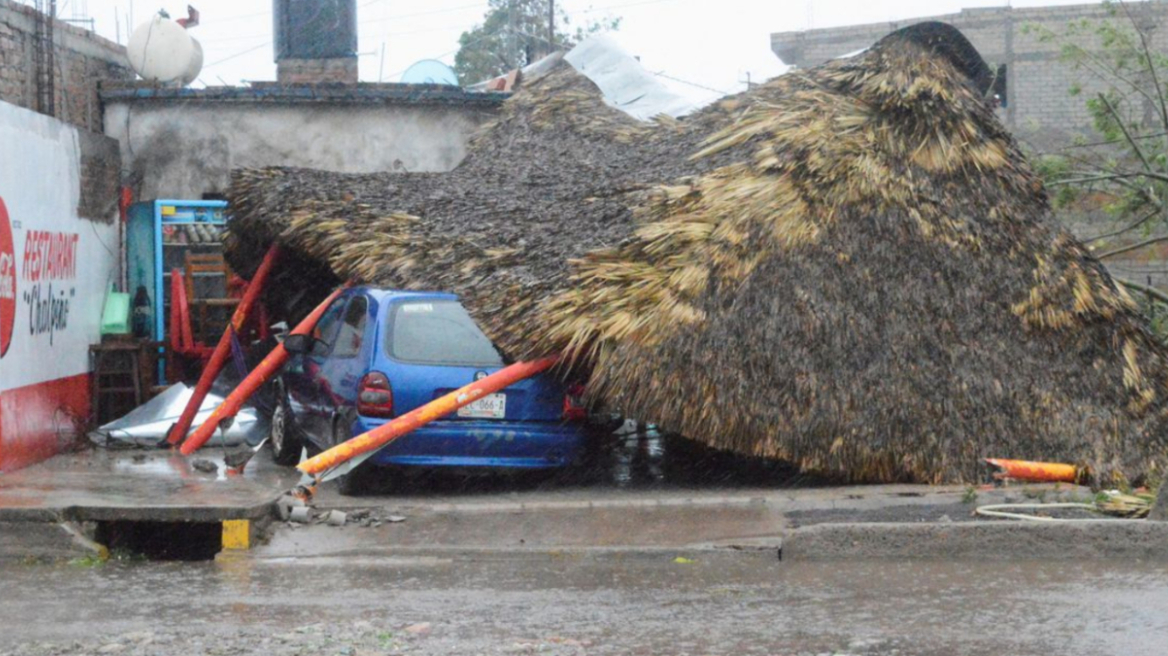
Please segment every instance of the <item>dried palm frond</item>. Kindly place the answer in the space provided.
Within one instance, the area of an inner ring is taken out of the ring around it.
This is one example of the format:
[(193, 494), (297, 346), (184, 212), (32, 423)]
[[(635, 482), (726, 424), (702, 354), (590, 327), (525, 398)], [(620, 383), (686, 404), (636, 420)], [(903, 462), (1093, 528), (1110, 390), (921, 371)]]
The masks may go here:
[(960, 33), (943, 24), (925, 23), (892, 34), (861, 55), (780, 77), (681, 119), (640, 123), (607, 105), (594, 85), (565, 63), (525, 83), (475, 139), (464, 162), (451, 173), (347, 175), (281, 168), (237, 170), (232, 187), (231, 260), (247, 272), (270, 241), (281, 241), (296, 261), (274, 287), (287, 304), (322, 294), (339, 277), (398, 288), (454, 290), (496, 343), (512, 358), (531, 358), (563, 351), (598, 402), (721, 449), (791, 461), (806, 469), (860, 481), (968, 482), (979, 478), (981, 458), (995, 456), (1074, 463), (1103, 481), (1144, 478), (1163, 469), (1168, 441), (1168, 373), (1166, 355), (1129, 298), (1088, 251), (1051, 218), (1045, 189), (987, 102), (988, 68)]

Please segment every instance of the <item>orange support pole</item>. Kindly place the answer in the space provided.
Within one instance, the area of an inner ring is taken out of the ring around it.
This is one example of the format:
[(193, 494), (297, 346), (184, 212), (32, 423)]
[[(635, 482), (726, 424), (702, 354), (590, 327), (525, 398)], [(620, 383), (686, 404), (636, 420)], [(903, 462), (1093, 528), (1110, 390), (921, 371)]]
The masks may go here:
[(188, 401), (178, 421), (171, 429), (168, 436), (168, 442), (172, 445), (179, 443), (186, 434), (214, 381), (221, 371), (230, 354), (232, 333), (241, 334), (255, 304), (279, 255), (279, 247), (274, 243), (269, 249), (248, 285), (243, 297), (234, 312), (230, 323), (224, 332), (201, 375), (192, 395)]
[(178, 269), (172, 269), (170, 276), (171, 288), (171, 314), (170, 318), (171, 336), (171, 346), (173, 351), (177, 353), (185, 352), (192, 347), (193, 340), (189, 320), (189, 310), (181, 273)]
[(1058, 482), (1075, 483), (1079, 481), (1082, 473), (1077, 467), (1068, 464), (987, 458), (986, 462), (993, 466), (997, 467), (1000, 471), (994, 474), (995, 479), (1008, 478), (1036, 482)]
[[(247, 377), (243, 380), (182, 445), (180, 450), (183, 455), (190, 455), (206, 443), (223, 420), (232, 418), (237, 414), (244, 403), (288, 361), (290, 355), (281, 343), (274, 348)], [(290, 334), (309, 334), (330, 305), (350, 285), (346, 283), (331, 294), (294, 328)]]
[(550, 368), (557, 362), (558, 357), (551, 357), (529, 362), (522, 362), (511, 365), (497, 372), (447, 394), (385, 424), (346, 441), (299, 464), (298, 469), (310, 475), (318, 475), (355, 457), (379, 449), (392, 441), (481, 398), (486, 395), (499, 391), (521, 380), (529, 378)]

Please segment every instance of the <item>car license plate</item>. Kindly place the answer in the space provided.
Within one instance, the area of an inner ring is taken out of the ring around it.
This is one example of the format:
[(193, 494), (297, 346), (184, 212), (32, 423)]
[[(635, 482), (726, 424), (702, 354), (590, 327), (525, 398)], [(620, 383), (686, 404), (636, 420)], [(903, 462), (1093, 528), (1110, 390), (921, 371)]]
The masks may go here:
[(501, 419), (505, 417), (506, 405), (506, 395), (501, 393), (496, 393), (485, 396), (478, 400), (457, 410), (458, 417), (475, 418)]

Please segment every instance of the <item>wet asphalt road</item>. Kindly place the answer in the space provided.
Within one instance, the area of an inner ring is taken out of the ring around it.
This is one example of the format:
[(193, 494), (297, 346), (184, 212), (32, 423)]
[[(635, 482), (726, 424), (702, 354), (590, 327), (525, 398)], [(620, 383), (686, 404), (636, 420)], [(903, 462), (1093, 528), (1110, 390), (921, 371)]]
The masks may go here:
[(135, 562), (89, 567), (74, 565), (5, 565), (0, 568), (0, 654), (25, 656), (119, 654), (174, 656), (197, 654), (326, 654), (365, 656), (406, 652), (422, 654), (757, 654), (1046, 655), (1156, 655), (1168, 652), (1168, 567), (1135, 563), (1049, 564), (844, 563), (800, 564), (779, 562), (772, 552), (660, 551), (629, 552), (557, 552), (296, 558), (231, 557), (195, 564)]

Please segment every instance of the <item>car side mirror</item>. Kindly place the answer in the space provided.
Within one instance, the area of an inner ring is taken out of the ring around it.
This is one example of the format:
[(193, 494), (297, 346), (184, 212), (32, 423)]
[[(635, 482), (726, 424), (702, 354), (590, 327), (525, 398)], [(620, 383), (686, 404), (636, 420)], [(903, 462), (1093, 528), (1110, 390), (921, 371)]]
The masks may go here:
[(285, 337), (283, 341), (283, 346), (288, 353), (295, 355), (302, 355), (317, 354), (323, 345), (321, 341), (309, 335), (303, 334), (293, 334)]

